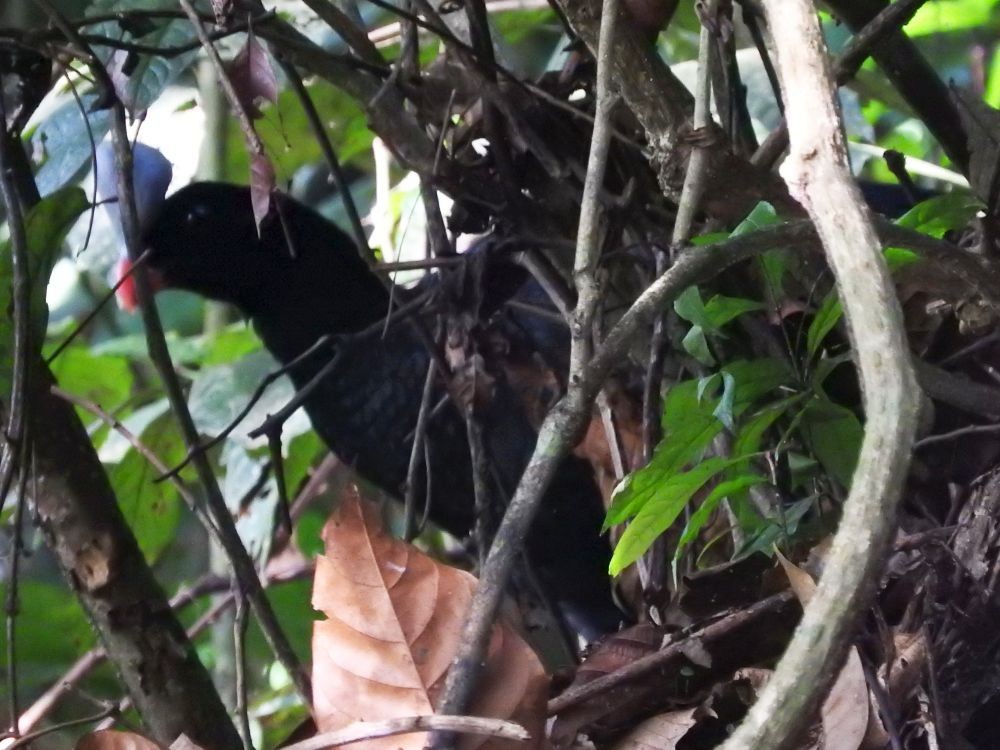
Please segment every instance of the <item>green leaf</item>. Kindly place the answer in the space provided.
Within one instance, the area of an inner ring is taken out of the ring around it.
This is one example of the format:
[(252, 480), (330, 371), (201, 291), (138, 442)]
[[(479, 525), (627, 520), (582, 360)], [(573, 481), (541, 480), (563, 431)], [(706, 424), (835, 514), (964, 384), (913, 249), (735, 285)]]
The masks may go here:
[[(148, 359), (148, 346), (145, 334), (128, 334), (104, 341), (92, 347), (95, 355), (105, 355), (120, 356), (135, 361), (143, 361)], [(191, 363), (200, 362), (204, 354), (200, 340), (182, 337), (175, 331), (170, 330), (165, 332), (166, 341), (171, 358), (176, 363)]]
[(811, 385), (813, 389), (821, 389), (826, 380), (837, 367), (852, 360), (852, 354), (848, 351), (832, 357), (822, 357), (816, 364), (811, 377)]
[(994, 108), (1000, 108), (1000, 55), (994, 54), (988, 68), (986, 89), (983, 96), (984, 101), (990, 106)]
[(674, 308), (677, 315), (693, 325), (682, 340), (682, 344), (685, 350), (701, 363), (710, 366), (715, 364), (715, 359), (711, 353), (707, 338), (708, 334), (719, 334), (721, 327), (740, 315), (750, 311), (763, 309), (763, 304), (752, 300), (718, 295), (714, 296), (707, 304), (703, 302), (697, 287), (692, 286), (684, 291), (675, 301)]
[[(147, 460), (134, 449), (130, 448), (122, 460), (108, 470), (108, 474), (122, 511), (148, 561), (155, 562), (160, 554), (173, 539), (180, 517), (180, 498), (174, 485), (167, 481), (157, 482), (158, 472)], [(172, 415), (166, 414), (153, 421), (140, 437), (144, 445), (169, 467), (178, 465), (186, 454), (184, 445), (174, 426)]]
[(917, 11), (913, 18), (904, 28), (908, 36), (915, 37), (941, 33), (955, 34), (961, 31), (988, 27), (992, 20), (993, 10), (996, 6), (996, 0), (938, 0), (933, 2), (928, 2)]
[[(265, 564), (269, 553), (276, 519), (276, 510), (279, 498), (273, 472), (267, 473), (268, 458), (252, 456), (241, 444), (227, 439), (224, 444), (219, 461), (225, 472), (221, 489), (228, 505), (236, 520), (236, 528), (241, 540), (252, 558), (260, 567)], [(264, 483), (260, 484), (261, 479), (266, 476)]]
[(227, 364), (261, 349), (262, 345), (259, 338), (247, 324), (241, 322), (229, 326), (211, 336), (206, 336), (202, 347), (204, 354), (201, 363), (204, 366)]
[(712, 413), (723, 425), (731, 431), (735, 429), (733, 409), (735, 394), (735, 381), (731, 373), (724, 371), (722, 373), (723, 387), (723, 392), (716, 407)]
[(714, 373), (698, 379), (696, 389), (696, 398), (700, 404), (711, 386), (713, 394), (715, 391), (717, 382), (721, 379), (720, 373)]
[[(33, 346), (40, 352), (48, 319), (48, 311), (44, 296), (48, 281), (66, 235), (72, 225), (89, 204), (83, 190), (74, 187), (62, 190), (44, 199), (25, 214), (24, 223), (28, 256), (27, 260), (30, 289), (30, 321)], [(0, 245), (0, 399), (6, 400), (11, 392), (14, 353), (13, 280), (12, 250), (9, 239)]]
[[(120, 420), (123, 427), (133, 435), (140, 436), (157, 419), (169, 411), (169, 401), (164, 397), (136, 409), (127, 416)], [(131, 444), (118, 430), (111, 430), (100, 447), (98, 452), (100, 460), (106, 464), (114, 464), (123, 460), (132, 448)]]
[(896, 220), (896, 224), (940, 239), (946, 232), (964, 228), (983, 207), (982, 202), (968, 193), (954, 192), (938, 196), (922, 201)]
[(813, 498), (807, 497), (784, 508), (775, 516), (768, 519), (766, 523), (747, 540), (743, 548), (737, 552), (736, 557), (742, 557), (761, 552), (771, 556), (775, 545), (781, 540), (795, 534), (802, 519), (815, 503)]
[(64, 95), (64, 103), (42, 121), (32, 136), (32, 146), (36, 152), (45, 154), (45, 160), (35, 176), (40, 195), (48, 196), (74, 179), (92, 157), (91, 131), (96, 142), (101, 142), (111, 127), (110, 110), (92, 110), (98, 98), (94, 93), (83, 93), (80, 105), (68, 94)]
[[(250, 354), (234, 362), (205, 368), (200, 371), (192, 384), (189, 396), (189, 408), (196, 425), (202, 434), (211, 436), (222, 432), (243, 410), (262, 381), (279, 367), (268, 352), (262, 350)], [(262, 423), (268, 415), (276, 413), (294, 396), (295, 389), (288, 377), (281, 377), (269, 386), (231, 437), (248, 446), (263, 444), (264, 438), (252, 442), (247, 434)], [(284, 425), (282, 439), (288, 440), (309, 430), (310, 424), (303, 411), (299, 409)]]
[(825, 298), (810, 324), (807, 333), (807, 350), (810, 356), (814, 356), (828, 334), (837, 324), (842, 316), (842, 307), (835, 291), (831, 291)]
[(734, 456), (748, 456), (759, 452), (764, 433), (795, 403), (800, 400), (802, 396), (795, 396), (777, 402), (765, 407), (753, 416), (740, 430), (733, 443), (732, 451)]
[(789, 264), (788, 260), (789, 252), (786, 248), (766, 251), (760, 257), (760, 264), (768, 299), (772, 307), (778, 307), (785, 298), (784, 279)]
[(680, 558), (684, 550), (695, 538), (707, 522), (722, 499), (744, 492), (752, 486), (768, 482), (765, 477), (754, 474), (741, 474), (718, 484), (699, 506), (686, 523), (676, 547), (673, 558), (675, 564)]
[[(726, 471), (727, 477), (733, 479), (749, 473), (751, 468), (750, 457), (760, 452), (764, 435), (768, 429), (796, 403), (802, 400), (805, 395), (796, 395), (765, 407), (744, 424), (733, 441), (732, 455), (743, 458)], [(742, 528), (749, 530), (759, 528), (760, 518), (756, 508), (749, 502), (749, 495), (746, 489), (735, 489), (730, 494), (730, 505)]]
[(857, 460), (864, 432), (861, 423), (851, 410), (824, 398), (816, 398), (808, 403), (803, 411), (799, 429), (810, 449), (826, 470), (833, 477), (845, 488), (849, 488)]
[(291, 438), (283, 438), (284, 468), (289, 495), (294, 497), (301, 484), (307, 479), (316, 460), (324, 455), (328, 450), (315, 432), (311, 430)]
[(697, 286), (691, 286), (684, 290), (674, 301), (674, 309), (679, 317), (695, 325), (704, 328), (711, 328), (711, 323), (707, 316), (704, 303)]
[(748, 312), (758, 311), (765, 308), (763, 303), (748, 299), (715, 295), (705, 304), (703, 309), (706, 318), (711, 326), (716, 329), (720, 328), (734, 319)]
[[(670, 390), (665, 398), (662, 424), (664, 436), (648, 465), (626, 477), (616, 491), (604, 523), (606, 529), (636, 514), (655, 492), (660, 485), (682, 470), (684, 466), (698, 460), (705, 449), (723, 428), (723, 424), (715, 414), (721, 398), (698, 399), (699, 380), (688, 380), (680, 383)], [(778, 360), (762, 359), (747, 361), (736, 361), (722, 368), (733, 380), (731, 413), (735, 419), (763, 396), (792, 381), (792, 376), (786, 364)]]
[(693, 237), (690, 241), (690, 243), (693, 247), (697, 247), (709, 245), (726, 240), (730, 238), (730, 234), (726, 232), (713, 232)]
[[(64, 677), (66, 666), (94, 645), (95, 636), (76, 598), (68, 593), (65, 583), (54, 585), (31, 580), (23, 576), (18, 587), (19, 612), (13, 620), (16, 642), (18, 687), (28, 696), (42, 690)], [(0, 653), (7, 654), (7, 628), (0, 628)], [(5, 582), (0, 585), (0, 601), (6, 601), (7, 590)]]
[[(59, 386), (66, 391), (94, 402), (106, 410), (115, 413), (131, 396), (133, 376), (127, 360), (121, 357), (95, 355), (85, 346), (71, 346), (66, 349), (52, 362), (51, 369)], [(93, 416), (81, 413), (85, 423), (94, 420)]]
[(715, 364), (715, 360), (711, 353), (704, 330), (701, 326), (697, 325), (691, 327), (682, 340), (682, 345), (685, 350), (700, 363), (707, 366), (711, 366)]
[(762, 201), (757, 204), (746, 217), (733, 231), (730, 236), (734, 237), (750, 233), (775, 224), (781, 222), (774, 207), (766, 201)]
[[(294, 176), (299, 169), (322, 162), (323, 155), (296, 93), (287, 86), (279, 95), (277, 104), (261, 106), (263, 117), (256, 123), (258, 132), (278, 172), (279, 183)], [(374, 133), (367, 127), (367, 119), (363, 110), (353, 98), (322, 79), (306, 80), (307, 89), (318, 111), (322, 113), (336, 153), (343, 164), (370, 151)], [(250, 172), (250, 156), (247, 148), (229, 148), (224, 177), (229, 180), (245, 183)], [(226, 141), (232, 144), (241, 144), (244, 138), (234, 117), (230, 118)]]
[[(807, 350), (810, 355), (815, 355), (828, 334), (839, 322), (843, 314), (842, 307), (836, 291), (832, 290), (824, 299), (819, 309), (810, 324), (807, 335)], [(921, 260), (920, 256), (909, 249), (889, 247), (883, 253), (888, 268), (891, 273)]]
[(616, 575), (643, 554), (658, 536), (671, 526), (695, 493), (714, 476), (739, 459), (709, 458), (688, 471), (672, 476), (657, 484), (650, 496), (627, 526), (613, 553), (609, 569), (611, 575)]
[(887, 247), (883, 253), (890, 272), (894, 272), (904, 267), (920, 261), (922, 257), (911, 250), (904, 248)]
[[(200, 51), (196, 48), (176, 56), (140, 54), (135, 57), (135, 65), (121, 83), (115, 85), (130, 113), (135, 114), (144, 112), (157, 100), (164, 89), (192, 64)], [(156, 29), (142, 36), (142, 43), (150, 46), (168, 48), (185, 46), (197, 41), (197, 37), (188, 19), (176, 19), (158, 23)], [(116, 21), (92, 26), (90, 32), (115, 37), (121, 35), (121, 30)], [(95, 51), (107, 65), (115, 51), (107, 47), (96, 46)], [(139, 3), (139, 5), (150, 6), (154, 9), (166, 7), (164, 3)], [(111, 65), (113, 72), (117, 66)]]

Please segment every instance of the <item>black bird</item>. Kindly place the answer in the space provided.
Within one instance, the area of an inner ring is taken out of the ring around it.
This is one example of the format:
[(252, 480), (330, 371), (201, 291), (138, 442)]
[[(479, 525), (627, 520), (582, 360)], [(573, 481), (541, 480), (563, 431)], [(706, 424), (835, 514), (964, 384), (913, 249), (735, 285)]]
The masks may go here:
[[(252, 322), (267, 349), (282, 363), (292, 362), (325, 336), (336, 335), (334, 344), (306, 357), (289, 373), (297, 388), (304, 388), (337, 353), (337, 365), (303, 401), (314, 428), (331, 449), (363, 477), (398, 497), (405, 482), (423, 385), (430, 360), (429, 350), (412, 325), (404, 321), (390, 325), (385, 334), (357, 336), (385, 318), (390, 303), (387, 290), (358, 254), (355, 243), (336, 226), (305, 205), (283, 195), (257, 232), (248, 188), (219, 183), (195, 183), (172, 195), (145, 224), (143, 238), (149, 253), (148, 267), (166, 287), (189, 290), (237, 306)], [(589, 465), (572, 457), (565, 462), (547, 495), (527, 548), (529, 564), (572, 628), (590, 638), (616, 628), (621, 616), (611, 599), (607, 570), (610, 549), (599, 533), (602, 516), (600, 495)], [(431, 519), (458, 537), (469, 533), (475, 520), (473, 480), (464, 418), (451, 402), (433, 415), (427, 433), (431, 495), (418, 500), (429, 503)], [(480, 418), (497, 493), (509, 498), (529, 458), (537, 436), (520, 400), (501, 376)], [(550, 347), (565, 335), (526, 314), (516, 327), (534, 347)], [(508, 270), (500, 287), (510, 287), (513, 276)]]

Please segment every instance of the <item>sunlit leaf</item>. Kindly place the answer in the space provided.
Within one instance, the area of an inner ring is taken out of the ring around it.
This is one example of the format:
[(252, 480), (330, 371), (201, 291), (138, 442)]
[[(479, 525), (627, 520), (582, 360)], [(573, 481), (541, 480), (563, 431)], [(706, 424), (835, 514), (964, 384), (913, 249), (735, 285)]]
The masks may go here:
[(663, 478), (656, 486), (631, 520), (615, 548), (609, 568), (611, 575), (617, 575), (642, 555), (659, 535), (672, 525), (696, 492), (708, 481), (739, 459), (710, 458), (700, 463), (691, 470)]
[(913, 18), (904, 28), (906, 34), (912, 37), (924, 36), (939, 33), (953, 33), (964, 30), (984, 27), (991, 23), (997, 3), (996, 0), (932, 0), (919, 8)]
[(722, 482), (716, 486), (702, 502), (686, 523), (676, 547), (673, 558), (676, 562), (681, 556), (685, 548), (692, 542), (708, 521), (718, 505), (723, 499), (744, 491), (750, 487), (768, 481), (765, 477), (754, 474), (743, 474)]
[(946, 232), (965, 228), (983, 207), (982, 202), (970, 194), (961, 192), (952, 192), (922, 201), (896, 220), (895, 224), (938, 238), (943, 237)]

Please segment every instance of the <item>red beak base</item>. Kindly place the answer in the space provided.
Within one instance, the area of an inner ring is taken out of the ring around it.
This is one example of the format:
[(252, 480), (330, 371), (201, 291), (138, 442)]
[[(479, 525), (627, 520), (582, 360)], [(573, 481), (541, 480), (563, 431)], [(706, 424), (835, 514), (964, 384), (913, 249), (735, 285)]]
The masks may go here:
[[(135, 312), (139, 306), (139, 298), (138, 287), (135, 281), (135, 271), (133, 262), (128, 258), (123, 258), (118, 262), (115, 275), (117, 279), (118, 287), (116, 291), (116, 297), (120, 308), (129, 313)], [(162, 276), (158, 271), (147, 268), (146, 272), (149, 279), (152, 292), (155, 293), (165, 288), (166, 284)]]

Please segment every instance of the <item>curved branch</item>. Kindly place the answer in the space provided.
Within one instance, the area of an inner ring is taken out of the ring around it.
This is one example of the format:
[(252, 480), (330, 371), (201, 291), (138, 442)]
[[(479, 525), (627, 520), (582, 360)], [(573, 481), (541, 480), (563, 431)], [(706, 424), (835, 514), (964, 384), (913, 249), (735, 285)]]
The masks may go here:
[(917, 423), (919, 394), (905, 339), (901, 310), (881, 252), (880, 243), (849, 170), (827, 54), (813, 5), (809, 0), (766, 0), (765, 9), (773, 38), (778, 41), (777, 58), (789, 126), (791, 153), (781, 170), (792, 192), (806, 208), (817, 229), (837, 281), (857, 361), (867, 421), (858, 463), (823, 577), (784, 656), (744, 722), (723, 746), (727, 750), (772, 750), (790, 746), (813, 719), (815, 709), (837, 675), (850, 642), (856, 622), (869, 603), (895, 526), (896, 505), (909, 463)]

